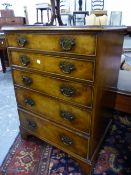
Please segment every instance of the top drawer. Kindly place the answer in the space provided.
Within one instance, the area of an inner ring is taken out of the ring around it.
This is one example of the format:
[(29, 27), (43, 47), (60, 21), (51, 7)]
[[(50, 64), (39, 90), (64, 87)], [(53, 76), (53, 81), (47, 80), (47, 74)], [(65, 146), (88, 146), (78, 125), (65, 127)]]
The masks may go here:
[(51, 51), (56, 52), (54, 51), (65, 52), (75, 54), (84, 55), (88, 55), (92, 56), (96, 55), (96, 36), (91, 34), (85, 34), (87, 35), (81, 34), (77, 35), (77, 34), (74, 35), (70, 34), (72, 35), (52, 34), (34, 33), (27, 33), (29, 34), (23, 33), (8, 33), (7, 36), (8, 47), (20, 47), (25, 48), (42, 50), (47, 51)]

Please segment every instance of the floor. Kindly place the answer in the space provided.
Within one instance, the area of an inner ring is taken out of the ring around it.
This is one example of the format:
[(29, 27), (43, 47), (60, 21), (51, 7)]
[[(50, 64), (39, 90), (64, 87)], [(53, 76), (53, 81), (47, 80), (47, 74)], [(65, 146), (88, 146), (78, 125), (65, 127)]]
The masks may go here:
[(2, 73), (2, 71), (0, 71), (0, 166), (2, 162), (12, 144), (19, 131), (19, 122), (18, 118), (17, 107), (14, 93), (14, 89), (13, 87), (11, 73), (8, 69), (6, 73)]

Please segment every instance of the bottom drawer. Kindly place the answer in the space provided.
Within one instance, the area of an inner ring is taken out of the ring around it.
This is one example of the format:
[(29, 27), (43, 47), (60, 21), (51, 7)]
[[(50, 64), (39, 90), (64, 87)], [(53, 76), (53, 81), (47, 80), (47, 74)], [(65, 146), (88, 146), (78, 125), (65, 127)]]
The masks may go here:
[(30, 131), (36, 136), (47, 140), (53, 144), (57, 146), (57, 145), (68, 153), (72, 154), (71, 153), (71, 152), (76, 154), (86, 159), (87, 158), (88, 148), (88, 139), (86, 139), (83, 137), (79, 136), (79, 135), (66, 130), (60, 127), (45, 119), (42, 119), (37, 116), (33, 114), (31, 114), (22, 110), (19, 110), (20, 122), (20, 123), (23, 127), (29, 131)]

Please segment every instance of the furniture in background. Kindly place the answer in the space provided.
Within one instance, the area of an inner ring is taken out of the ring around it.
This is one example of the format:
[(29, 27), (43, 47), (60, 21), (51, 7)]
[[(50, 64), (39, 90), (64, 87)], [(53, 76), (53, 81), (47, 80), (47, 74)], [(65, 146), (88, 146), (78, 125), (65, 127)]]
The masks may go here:
[(10, 9), (3, 9), (5, 10), (0, 10), (1, 17), (0, 18), (0, 29), (2, 26), (13, 25), (24, 25), (25, 23), (25, 18), (23, 17), (15, 17), (14, 15), (14, 11)]
[(103, 10), (104, 8), (104, 0), (91, 0), (91, 9), (94, 10)]
[(87, 1), (85, 0), (74, 0), (74, 11), (86, 11)]
[(50, 21), (49, 25), (54, 25), (54, 21), (55, 22), (57, 23), (58, 20), (58, 26), (59, 25), (61, 26), (64, 25), (61, 18), (60, 11), (60, 0), (50, 0), (52, 9), (51, 21)]
[(28, 11), (26, 6), (24, 6), (24, 10), (25, 22), (26, 25), (30, 25), (29, 24)]
[[(62, 22), (63, 20), (64, 25), (71, 26), (72, 24), (72, 19), (73, 17), (71, 13), (63, 13), (59, 14), (61, 15)], [(67, 23), (64, 22), (65, 20), (64, 21), (65, 16), (67, 19)]]
[[(96, 23), (93, 25), (107, 25), (107, 12), (108, 11), (104, 10), (104, 0), (91, 0), (91, 8), (90, 17), (93, 13), (95, 15), (95, 19), (94, 23)], [(92, 24), (92, 23), (90, 20), (89, 23), (87, 18), (87, 24), (90, 23), (88, 24)]]
[(120, 70), (119, 72), (119, 76), (118, 81), (117, 90), (112, 90), (111, 92), (113, 96), (113, 92), (116, 96), (115, 105), (114, 109), (116, 109), (116, 110), (124, 112), (129, 113), (131, 114), (131, 105), (130, 107), (131, 103), (131, 71)]
[(5, 37), (4, 33), (0, 33), (0, 57), (3, 74), (4, 73), (6, 72), (6, 67), (9, 63), (8, 62), (7, 50), (5, 42)]
[(115, 105), (113, 106), (109, 106), (113, 109), (123, 112), (130, 113), (131, 115), (131, 106), (130, 108), (131, 100), (131, 82), (130, 84), (131, 80), (131, 72), (122, 70), (120, 70), (119, 73), (119, 75), (117, 87), (115, 90), (114, 88), (110, 89), (107, 93), (107, 96), (106, 97), (108, 101), (112, 102), (112, 97), (113, 99), (115, 95), (116, 100), (115, 98)]
[[(40, 4), (36, 4), (36, 10), (37, 22), (35, 23), (39, 23), (43, 24), (44, 23), (43, 19), (43, 15), (45, 11), (46, 12), (47, 22), (48, 24), (50, 20), (51, 6), (51, 5), (47, 3), (38, 3)], [(40, 21), (39, 18), (39, 10), (40, 12)]]
[(70, 11), (70, 0), (64, 0), (60, 2), (60, 12), (61, 18), (63, 22), (64, 25), (71, 26), (72, 24), (73, 15), (72, 14)]
[[(112, 99), (112, 95), (114, 98), (114, 94), (116, 96), (115, 105), (115, 106), (111, 108), (124, 112), (129, 113), (131, 114), (131, 104), (130, 106), (131, 102), (131, 71), (123, 70), (120, 69), (119, 72), (118, 82), (117, 85), (117, 89), (112, 88), (107, 94), (107, 97), (110, 102)], [(128, 43), (124, 45), (124, 48), (123, 53), (128, 54), (126, 53), (131, 53), (130, 41), (129, 43), (128, 41)], [(125, 37), (129, 36), (129, 38), (130, 38), (131, 32), (131, 28), (129, 25), (127, 28), (127, 32), (125, 33)], [(128, 39), (130, 40), (131, 40), (131, 39)]]
[(85, 17), (90, 14), (89, 13), (88, 11), (74, 11), (73, 14), (73, 23), (75, 26), (78, 25), (85, 25)]
[[(117, 96), (115, 106), (116, 109), (120, 111), (130, 113), (131, 115), (131, 106), (130, 108), (131, 100), (131, 71), (126, 71), (128, 70), (121, 69), (119, 73), (118, 83), (117, 88), (117, 92), (116, 90)], [(130, 39), (131, 33), (131, 26), (128, 26), (127, 29), (127, 31), (125, 35), (125, 40), (123, 48), (123, 54), (128, 55), (130, 55), (130, 63), (131, 61), (131, 37)]]
[(85, 17), (90, 14), (88, 13), (90, 12), (86, 11), (86, 0), (78, 0), (80, 1), (76, 0), (75, 1), (75, 5), (73, 13), (73, 25), (80, 25), (78, 26), (83, 25), (81, 26), (85, 25)]
[[(23, 25), (25, 24), (25, 18), (23, 17), (15, 17), (14, 14), (14, 10), (10, 9), (1, 9), (0, 12), (0, 30), (2, 26), (6, 26)], [(6, 71), (6, 66), (9, 65), (8, 57), (7, 53), (7, 49), (6, 47), (4, 34), (2, 32), (4, 31), (0, 31), (1, 32), (0, 39), (0, 56), (2, 67), (3, 72), (5, 73)]]
[[(31, 134), (55, 146), (69, 154), (77, 160), (85, 173), (86, 174), (90, 173), (95, 161), (101, 143), (111, 123), (111, 115), (106, 96), (106, 92), (110, 86), (116, 87), (119, 70), (119, 64), (121, 57), (124, 27), (113, 28), (97, 27), (75, 27), (59, 27), (31, 27), (27, 27), (3, 28), (6, 35), (6, 39), (8, 44), (8, 50), (12, 66), (12, 73), (20, 120), (20, 126), (21, 136), (24, 138)], [(111, 104), (114, 106), (115, 98), (112, 98)]]

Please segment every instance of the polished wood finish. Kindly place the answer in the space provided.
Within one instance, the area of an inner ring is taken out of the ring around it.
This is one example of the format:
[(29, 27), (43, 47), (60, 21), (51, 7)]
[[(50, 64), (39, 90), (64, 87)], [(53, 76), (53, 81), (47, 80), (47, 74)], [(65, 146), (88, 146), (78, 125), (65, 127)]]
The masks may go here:
[[(21, 88), (16, 87), (16, 94), (18, 105), (21, 107), (31, 111), (40, 115), (41, 114), (42, 119), (43, 117), (51, 120), (63, 125), (66, 125), (71, 128), (74, 128), (84, 133), (85, 134), (89, 135), (90, 131), (91, 121), (91, 112), (65, 103), (48, 97), (48, 96), (43, 95), (36, 92)], [(34, 103), (32, 106), (31, 104), (26, 102), (27, 99), (31, 99)], [(53, 108), (51, 107), (54, 106)]]
[[(88, 148), (88, 139), (86, 139), (82, 137), (79, 136), (79, 133), (75, 132), (75, 134), (71, 132), (70, 132), (65, 128), (55, 124), (55, 123), (50, 122), (49, 120), (43, 119), (40, 118), (35, 115), (35, 116), (28, 113), (22, 112), (24, 111), (19, 110), (20, 120), (22, 126), (28, 130), (32, 132), (38, 137), (40, 136), (42, 138), (48, 140), (56, 145), (58, 145), (62, 148), (68, 150), (68, 152), (71, 152), (78, 155), (79, 156), (81, 156), (86, 159), (87, 158)], [(68, 138), (70, 139), (62, 139), (64, 136)]]
[[(87, 106), (88, 108), (92, 108), (93, 89), (92, 87), (87, 84), (78, 83), (62, 79), (57, 79), (54, 77), (50, 77), (43, 75), (38, 74), (36, 73), (21, 71), (17, 69), (13, 69), (13, 73), (14, 83), (17, 85), (24, 86), (33, 89), (35, 89), (51, 96), (54, 96), (67, 101), (71, 101), (78, 104), (79, 105)], [(27, 84), (25, 80), (23, 81), (24, 78), (27, 78)], [(31, 83), (29, 82), (28, 84), (28, 78), (31, 82)]]
[[(11, 52), (10, 56), (12, 64), (17, 66), (21, 66), (27, 68), (40, 70), (46, 72), (64, 75), (65, 76), (75, 78), (81, 80), (81, 79), (89, 81), (94, 81), (94, 75), (95, 63), (94, 59), (96, 59), (91, 57), (90, 58), (86, 60), (82, 60), (77, 58), (72, 58), (61, 56), (55, 56), (43, 54), (26, 52), (23, 52), (20, 50), (12, 52)], [(29, 60), (27, 64), (25, 64), (23, 63), (21, 58), (28, 60)], [(62, 66), (63, 64), (63, 68)]]
[[(72, 27), (68, 28), (64, 27), (18, 27), (16, 28), (12, 27), (10, 28), (4, 28), (6, 35), (6, 39), (8, 47), (8, 52), (11, 60), (13, 77), (20, 118), (20, 128), (23, 138), (26, 138), (28, 134), (32, 134), (63, 150), (77, 159), (84, 172), (86, 175), (90, 173), (93, 167), (99, 148), (106, 133), (110, 125), (111, 118), (109, 102), (106, 97), (107, 92), (110, 87), (116, 87), (117, 83), (123, 40), (123, 35), (126, 28), (106, 27)], [(115, 102), (115, 97), (114, 95), (110, 103), (113, 106)], [(63, 133), (62, 144), (59, 137)], [(22, 64), (20, 55), (29, 56), (22, 58)], [(62, 63), (60, 68), (60, 60), (67, 63)], [(59, 112), (63, 110), (62, 114)]]
[[(90, 35), (92, 34), (86, 35), (79, 34), (75, 35), (70, 34), (66, 35), (65, 34), (61, 35), (55, 34), (49, 35), (49, 34), (31, 33), (27, 33), (23, 32), (21, 33), (14, 33), (13, 37), (11, 33), (6, 34), (8, 35), (8, 45), (12, 47), (21, 47), (23, 46), (19, 46), (18, 41), (20, 38), (24, 38), (26, 39), (25, 43), (23, 47), (25, 47), (31, 49), (36, 49), (54, 52), (55, 51), (64, 51), (60, 43), (63, 38), (65, 39), (65, 46), (69, 39), (70, 40), (74, 40), (75, 44), (71, 46), (70, 50), (68, 50), (68, 53), (87, 55), (95, 55), (96, 53), (95, 48), (96, 50), (96, 36)], [(83, 39), (84, 37), (84, 41)], [(35, 48), (34, 46), (35, 44)]]

